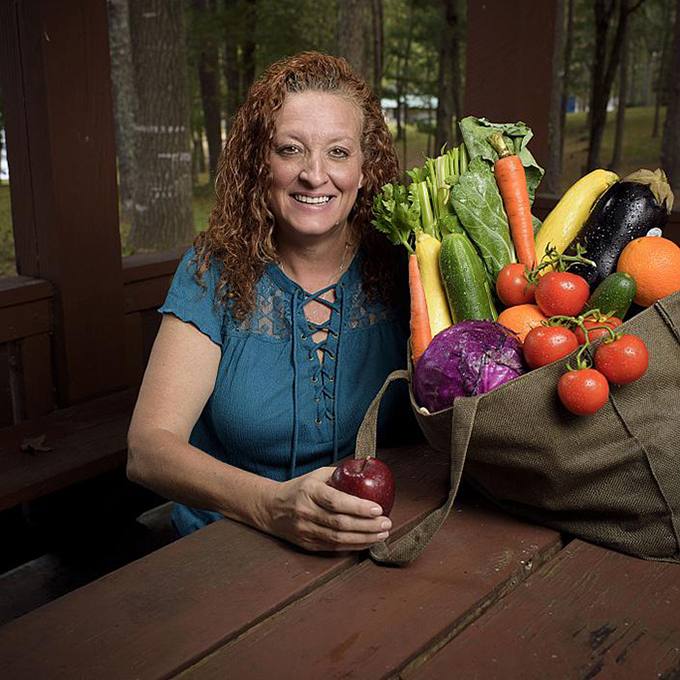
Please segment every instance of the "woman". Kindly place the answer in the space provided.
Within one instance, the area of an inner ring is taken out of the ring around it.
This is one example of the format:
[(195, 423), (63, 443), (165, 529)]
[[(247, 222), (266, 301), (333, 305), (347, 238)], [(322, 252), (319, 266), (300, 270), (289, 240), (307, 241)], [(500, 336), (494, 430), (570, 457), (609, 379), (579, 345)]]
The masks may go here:
[[(208, 230), (199, 235), (179, 266), (162, 309), (162, 323), (152, 351), (129, 432), (128, 476), (177, 502), (172, 518), (180, 534), (186, 534), (222, 516), (240, 521), (311, 550), (361, 550), (388, 536), (391, 523), (377, 504), (342, 493), (328, 486), (333, 461), (352, 454), (360, 419), (388, 373), (404, 364), (407, 338), (407, 295), (398, 286), (396, 251), (369, 224), (374, 193), (398, 175), (396, 154), (378, 102), (365, 82), (341, 59), (309, 51), (273, 64), (253, 87), (232, 125), (216, 177), (217, 199)], [(405, 418), (403, 393), (382, 405), (383, 430), (395, 432)]]

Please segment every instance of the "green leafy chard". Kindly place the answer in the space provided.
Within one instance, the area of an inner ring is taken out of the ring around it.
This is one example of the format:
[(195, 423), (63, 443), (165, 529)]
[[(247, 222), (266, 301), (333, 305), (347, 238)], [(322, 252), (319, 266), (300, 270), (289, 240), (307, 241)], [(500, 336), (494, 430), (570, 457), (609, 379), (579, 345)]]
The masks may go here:
[(480, 253), (493, 283), (502, 269), (508, 264), (516, 261), (514, 247), (512, 243), (508, 221), (493, 172), (488, 164), (481, 157), (475, 157), (470, 163), (467, 171), (462, 174), (458, 182), (451, 189), (451, 203), (466, 232)]

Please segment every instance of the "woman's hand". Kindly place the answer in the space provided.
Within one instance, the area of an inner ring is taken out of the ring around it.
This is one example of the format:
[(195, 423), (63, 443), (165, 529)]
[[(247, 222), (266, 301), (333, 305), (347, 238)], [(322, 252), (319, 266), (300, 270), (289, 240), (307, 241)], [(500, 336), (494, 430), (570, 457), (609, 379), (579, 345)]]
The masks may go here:
[(274, 493), (267, 502), (267, 531), (310, 551), (334, 551), (361, 550), (387, 538), (392, 522), (382, 514), (382, 509), (376, 503), (353, 496), (332, 488), (327, 484), (335, 468), (324, 467), (290, 481), (279, 483)]

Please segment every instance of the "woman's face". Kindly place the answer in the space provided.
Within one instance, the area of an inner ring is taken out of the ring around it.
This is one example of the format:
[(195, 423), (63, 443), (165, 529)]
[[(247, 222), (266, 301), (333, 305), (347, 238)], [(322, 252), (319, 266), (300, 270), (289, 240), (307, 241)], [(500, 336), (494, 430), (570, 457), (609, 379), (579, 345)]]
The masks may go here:
[(305, 92), (287, 95), (276, 122), (276, 130), (270, 154), (272, 182), (269, 194), (269, 206), (275, 217), (278, 232), (295, 238), (321, 236), (344, 228), (362, 183), (361, 120), (358, 107), (343, 96), (320, 92)]

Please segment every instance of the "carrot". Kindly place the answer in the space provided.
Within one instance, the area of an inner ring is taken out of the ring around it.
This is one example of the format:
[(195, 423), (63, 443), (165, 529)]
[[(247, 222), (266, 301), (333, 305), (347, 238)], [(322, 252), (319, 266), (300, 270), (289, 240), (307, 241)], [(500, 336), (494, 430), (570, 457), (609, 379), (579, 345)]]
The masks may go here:
[(521, 161), (517, 155), (511, 153), (501, 133), (495, 133), (486, 139), (499, 154), (499, 160), (494, 163), (494, 171), (499, 190), (503, 200), (508, 219), (513, 243), (517, 252), (519, 262), (526, 265), (528, 269), (532, 269), (536, 263), (536, 254), (531, 211), (527, 187), (525, 171)]
[(432, 338), (425, 294), (421, 278), (416, 254), (410, 254), (409, 259), (409, 285), (411, 308), (410, 324), (412, 359), (414, 367), (429, 344)]

